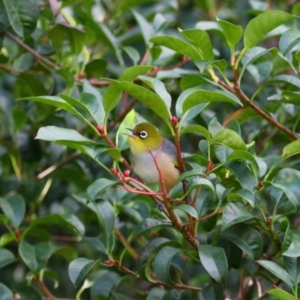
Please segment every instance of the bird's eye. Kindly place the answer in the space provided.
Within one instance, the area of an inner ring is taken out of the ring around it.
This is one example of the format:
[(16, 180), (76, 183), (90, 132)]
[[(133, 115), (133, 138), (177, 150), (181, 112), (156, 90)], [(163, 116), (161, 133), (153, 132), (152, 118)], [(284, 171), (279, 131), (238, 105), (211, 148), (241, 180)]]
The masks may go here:
[(146, 131), (141, 131), (139, 134), (139, 136), (143, 139), (145, 139), (148, 135)]

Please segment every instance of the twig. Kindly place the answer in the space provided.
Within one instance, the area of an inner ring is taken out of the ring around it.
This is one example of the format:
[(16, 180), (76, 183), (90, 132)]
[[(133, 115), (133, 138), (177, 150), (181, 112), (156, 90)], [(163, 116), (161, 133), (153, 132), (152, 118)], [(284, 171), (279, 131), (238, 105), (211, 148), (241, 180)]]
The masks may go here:
[(51, 292), (44, 283), (44, 282), (41, 281), (38, 275), (35, 275), (34, 278), (36, 282), (40, 288), (47, 297), (50, 300), (55, 300), (57, 299)]
[(271, 124), (278, 128), (278, 129), (286, 134), (294, 140), (298, 140), (298, 135), (297, 135), (292, 131), (287, 128), (283, 125), (278, 122), (266, 113), (259, 107), (250, 100), (243, 92), (238, 84), (235, 84), (235, 85), (234, 89), (229, 86), (219, 78), (217, 78), (217, 83), (218, 83), (223, 87), (230, 92), (234, 94), (241, 100), (246, 103), (249, 107), (255, 111), (265, 119)]
[(193, 220), (193, 223), (195, 223), (203, 221), (217, 214), (222, 212), (223, 208), (220, 208), (216, 210), (209, 214), (199, 218), (195, 220)]
[[(190, 286), (182, 284), (174, 284), (174, 285), (161, 282), (157, 280), (154, 282), (153, 283), (158, 285), (175, 289), (187, 290), (196, 291), (202, 291), (202, 288), (197, 287), (193, 286)], [(140, 277), (138, 273), (134, 272), (123, 266), (122, 266), (118, 260), (114, 260), (108, 259), (110, 260), (105, 261), (105, 264), (109, 266), (114, 266), (118, 268), (121, 271), (136, 278), (138, 278)]]
[(123, 235), (120, 231), (119, 229), (115, 228), (114, 227), (114, 231), (115, 233), (121, 241), (124, 246), (127, 250), (132, 256), (135, 260), (138, 258), (138, 254), (135, 250), (129, 243), (128, 241)]
[(80, 155), (80, 152), (76, 151), (77, 152), (74, 152), (68, 156), (63, 160), (58, 163), (55, 164), (49, 167), (37, 175), (37, 179), (41, 180), (47, 176), (52, 173), (66, 164), (76, 158)]
[(7, 30), (3, 30), (4, 34), (16, 43), (23, 48), (28, 52), (34, 56), (37, 60), (41, 61), (50, 67), (56, 70), (59, 70), (60, 68), (60, 67), (54, 64), (54, 63), (38, 53), (27, 45), (25, 43), (15, 36), (8, 31)]

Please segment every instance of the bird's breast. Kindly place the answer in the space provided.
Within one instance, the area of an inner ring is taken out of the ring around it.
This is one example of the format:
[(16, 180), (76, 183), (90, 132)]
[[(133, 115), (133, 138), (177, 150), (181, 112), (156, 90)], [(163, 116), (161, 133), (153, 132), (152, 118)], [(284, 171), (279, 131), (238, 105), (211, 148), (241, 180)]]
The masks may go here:
[[(132, 166), (135, 173), (146, 183), (159, 183), (160, 179), (158, 170), (157, 165), (158, 165), (167, 189), (172, 188), (175, 184), (180, 174), (179, 170), (175, 167), (174, 163), (173, 158), (161, 152), (157, 153), (157, 151), (152, 151), (153, 156), (148, 152), (137, 155), (132, 155)], [(156, 160), (157, 166), (154, 160)]]

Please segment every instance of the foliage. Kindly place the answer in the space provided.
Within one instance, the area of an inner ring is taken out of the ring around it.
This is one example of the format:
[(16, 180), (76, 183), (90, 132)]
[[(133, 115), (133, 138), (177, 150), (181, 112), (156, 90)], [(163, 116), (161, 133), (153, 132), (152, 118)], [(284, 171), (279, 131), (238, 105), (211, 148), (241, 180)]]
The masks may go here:
[[(299, 299), (300, 253), (299, 212), (300, 202), (299, 140), (300, 36), (298, 15), (300, 4), (289, 5), (286, 1), (177, 1), (80, 1), (0, 0), (1, 9), (0, 18), (1, 43), (0, 62), (0, 266), (1, 270), (0, 299), (56, 299), (60, 298), (99, 299)], [(155, 124), (163, 135), (173, 140), (177, 150), (181, 175), (176, 186), (170, 192), (165, 189), (164, 184), (148, 186), (128, 174), (131, 170), (125, 130), (144, 120)]]

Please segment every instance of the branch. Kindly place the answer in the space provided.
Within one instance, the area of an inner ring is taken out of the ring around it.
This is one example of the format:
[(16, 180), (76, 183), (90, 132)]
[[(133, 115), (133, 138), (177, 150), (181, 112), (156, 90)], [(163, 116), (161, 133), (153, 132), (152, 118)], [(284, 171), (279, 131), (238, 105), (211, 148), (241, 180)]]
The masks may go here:
[(265, 119), (271, 124), (278, 128), (278, 129), (286, 134), (291, 138), (294, 140), (296, 140), (300, 137), (296, 134), (274, 119), (265, 112), (248, 98), (241, 89), (238, 83), (235, 83), (234, 89), (229, 86), (224, 82), (221, 79), (217, 78), (217, 83), (218, 83), (224, 88), (230, 92), (234, 94), (241, 100), (245, 103), (252, 109)]
[(124, 246), (127, 250), (132, 256), (135, 260), (138, 258), (138, 254), (135, 250), (129, 243), (127, 239), (123, 236), (119, 229), (115, 228), (114, 231), (115, 233), (121, 241)]
[(55, 300), (57, 299), (51, 292), (44, 283), (45, 282), (41, 281), (38, 275), (35, 275), (34, 278), (36, 282), (40, 288), (47, 297), (47, 299), (51, 300)]
[(26, 44), (18, 38), (6, 30), (4, 30), (3, 33), (17, 44), (23, 48), (28, 52), (33, 55), (36, 59), (42, 62), (48, 66), (56, 70), (59, 70), (60, 68), (60, 67), (56, 65), (51, 61), (46, 58), (31, 48)]
[[(171, 285), (173, 284), (167, 284), (163, 282), (157, 280), (154, 282), (153, 283), (158, 285), (175, 289), (185, 290), (198, 291), (202, 291), (202, 288), (197, 287), (193, 286), (190, 286), (182, 284), (177, 284)], [(109, 266), (114, 266), (118, 268), (121, 271), (136, 278), (139, 278), (140, 276), (138, 273), (134, 272), (123, 266), (122, 266), (118, 260), (114, 260), (108, 259), (110, 260), (105, 261), (105, 264)]]

